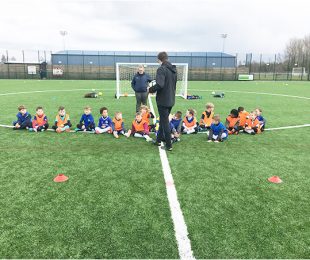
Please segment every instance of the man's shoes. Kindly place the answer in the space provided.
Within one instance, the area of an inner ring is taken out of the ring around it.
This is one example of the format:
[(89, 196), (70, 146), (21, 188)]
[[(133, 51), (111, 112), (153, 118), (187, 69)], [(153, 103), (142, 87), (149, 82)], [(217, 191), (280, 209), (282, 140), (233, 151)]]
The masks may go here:
[(174, 149), (171, 147), (163, 147), (161, 148), (167, 151), (172, 151)]
[(161, 142), (158, 142), (156, 139), (155, 141), (154, 139), (153, 144), (157, 146), (161, 146)]

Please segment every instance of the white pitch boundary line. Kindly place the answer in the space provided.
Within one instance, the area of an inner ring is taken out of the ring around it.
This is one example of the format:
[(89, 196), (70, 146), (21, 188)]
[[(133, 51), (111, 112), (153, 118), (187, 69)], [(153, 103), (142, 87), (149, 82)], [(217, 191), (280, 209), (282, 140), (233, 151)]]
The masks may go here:
[[(0, 124), (0, 127), (7, 128), (14, 128), (14, 126), (10, 125), (8, 125)], [(77, 132), (73, 130), (70, 130), (70, 133), (94, 133), (92, 132), (88, 132), (90, 131), (85, 132), (83, 131), (79, 131)], [(56, 131), (50, 128), (49, 128), (45, 131), (49, 131), (54, 132)]]
[(265, 131), (271, 131), (278, 130), (287, 129), (298, 128), (309, 127), (310, 125), (310, 124), (303, 124), (303, 125), (287, 126), (283, 127), (271, 128), (265, 129)]
[[(63, 90), (45, 90), (37, 91), (21, 92), (4, 93), (0, 93), (0, 96), (17, 95), (22, 94), (29, 94), (40, 93), (57, 92), (66, 92), (83, 91), (92, 91), (92, 90), (88, 88), (89, 89), (79, 89)], [(102, 91), (112, 91), (112, 89), (105, 89)]]
[[(237, 93), (256, 94), (265, 95), (278, 96), (296, 98), (310, 100), (310, 97), (295, 96), (293, 95), (279, 94), (263, 92), (258, 92), (244, 91), (224, 90), (212, 90), (194, 89), (190, 89), (190, 91), (204, 92), (221, 91), (232, 93)], [(87, 88), (89, 89), (81, 89), (61, 90), (46, 90), (38, 91), (22, 92), (2, 93), (0, 93), (0, 96), (16, 95), (21, 94), (43, 93), (52, 92), (66, 92), (83, 91), (88, 90), (86, 91), (91, 91), (91, 89)], [(114, 91), (114, 89), (103, 89), (103, 91)]]
[[(310, 124), (303, 124), (303, 125), (287, 126), (282, 127), (270, 128), (264, 129), (264, 131), (269, 131), (280, 130), (287, 129), (298, 128), (309, 127), (310, 125)], [(198, 134), (205, 134), (208, 132), (198, 132)]]
[(310, 100), (310, 97), (295, 96), (293, 95), (279, 94), (263, 92), (258, 92), (244, 91), (240, 91), (218, 90), (206, 90), (192, 89), (189, 91), (206, 92), (221, 91), (231, 93), (241, 93), (252, 94), (267, 95), (276, 96), (287, 97), (303, 99)]
[[(269, 131), (280, 130), (296, 128), (310, 127), (310, 124), (304, 124), (302, 125), (288, 126), (272, 128), (265, 129), (265, 131)], [(0, 124), (0, 127), (7, 128), (12, 128), (15, 126), (10, 125)], [(198, 134), (206, 134), (206, 132), (198, 132)], [(54, 130), (52, 129), (47, 129), (47, 131), (51, 131), (54, 132)], [(78, 133), (91, 133), (89, 132), (83, 132), (79, 131)], [(76, 133), (76, 132), (72, 130), (69, 132), (75, 133)], [(153, 120), (155, 121), (154, 118)]]
[[(191, 247), (191, 243), (188, 237), (188, 232), (184, 217), (178, 200), (177, 193), (168, 159), (166, 151), (160, 147), (158, 147), (166, 186), (167, 195), (169, 203), (172, 218), (174, 226), (176, 241), (177, 239), (178, 249), (180, 259), (195, 259)], [(151, 111), (156, 118), (152, 101), (150, 96), (148, 96), (149, 103)]]

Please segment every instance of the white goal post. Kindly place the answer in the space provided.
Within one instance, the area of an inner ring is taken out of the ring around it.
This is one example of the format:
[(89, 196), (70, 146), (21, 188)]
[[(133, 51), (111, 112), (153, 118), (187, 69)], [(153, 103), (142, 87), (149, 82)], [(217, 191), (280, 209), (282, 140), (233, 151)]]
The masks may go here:
[[(152, 80), (155, 80), (157, 70), (160, 65), (157, 63), (116, 63), (116, 98), (118, 99), (123, 96), (136, 96), (131, 86), (131, 82), (135, 74), (137, 73), (139, 65), (144, 65), (145, 73), (149, 74)], [(173, 63), (177, 68), (177, 77), (176, 96), (180, 96), (185, 99), (187, 98), (188, 78), (188, 63)]]

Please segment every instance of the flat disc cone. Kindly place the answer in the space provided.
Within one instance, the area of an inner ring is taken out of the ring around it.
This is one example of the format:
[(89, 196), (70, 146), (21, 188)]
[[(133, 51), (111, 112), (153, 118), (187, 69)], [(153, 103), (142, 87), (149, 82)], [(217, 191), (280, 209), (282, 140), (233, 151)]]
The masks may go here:
[(273, 176), (269, 178), (268, 177), (268, 181), (274, 183), (282, 183), (282, 181), (279, 176)]
[(68, 180), (68, 177), (63, 174), (59, 174), (54, 178), (54, 182), (64, 182)]

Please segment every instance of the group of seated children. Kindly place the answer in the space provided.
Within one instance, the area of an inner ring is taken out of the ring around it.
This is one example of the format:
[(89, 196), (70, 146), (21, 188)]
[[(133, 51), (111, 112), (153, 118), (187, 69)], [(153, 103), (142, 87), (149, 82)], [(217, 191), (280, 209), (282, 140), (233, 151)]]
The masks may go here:
[(17, 120), (13, 122), (13, 129), (16, 130), (25, 129), (29, 129), (30, 131), (34, 131), (36, 132), (41, 131), (45, 131), (48, 127), (49, 126), (46, 115), (45, 115), (42, 107), (40, 106), (36, 108), (36, 113), (33, 119), (32, 118), (30, 114), (28, 113), (26, 108), (24, 105), (20, 105), (18, 108)]
[[(207, 132), (209, 142), (213, 141), (218, 142), (227, 139), (229, 134), (237, 134), (241, 132), (254, 135), (264, 131), (265, 125), (265, 120), (262, 115), (262, 110), (257, 108), (250, 113), (246, 112), (244, 108), (232, 109), (226, 120), (225, 124), (221, 123), (220, 116), (214, 114), (214, 105), (207, 102), (205, 111), (202, 113), (199, 124), (195, 116), (196, 112), (193, 108), (188, 109), (184, 118), (182, 120), (182, 112), (178, 111), (169, 117), (172, 142), (180, 141), (181, 134), (191, 134), (199, 132)], [(116, 112), (113, 120), (109, 117), (107, 107), (100, 108), (100, 116), (97, 127), (92, 113), (91, 106), (84, 107), (84, 112), (75, 130), (77, 132), (81, 131), (86, 132), (90, 132), (98, 134), (108, 133), (113, 134), (116, 139), (121, 135), (143, 138), (147, 141), (152, 141), (149, 135), (151, 131), (156, 132), (156, 128), (153, 122), (154, 116), (144, 104), (136, 114), (131, 126), (130, 130), (126, 131), (121, 112)], [(13, 122), (13, 130), (24, 129), (31, 131), (38, 132), (47, 130), (49, 126), (47, 118), (42, 107), (40, 106), (36, 108), (36, 115), (32, 118), (24, 105), (18, 107), (17, 121)], [(53, 125), (52, 129), (59, 133), (66, 132), (70, 132), (72, 125), (70, 121), (70, 117), (63, 106), (60, 106)]]
[(260, 108), (256, 108), (256, 109), (249, 113), (250, 112), (245, 111), (244, 107), (238, 107), (238, 109), (232, 109), (229, 116), (226, 119), (225, 125), (226, 125), (229, 134), (238, 134), (242, 132), (253, 135), (258, 134), (264, 131), (266, 121), (262, 115), (262, 111)]
[[(107, 133), (112, 133), (115, 138), (119, 138), (119, 135), (123, 135), (127, 137), (132, 136), (145, 138), (147, 142), (153, 140), (149, 136), (150, 131), (154, 128), (154, 124), (150, 123), (150, 118), (154, 118), (154, 115), (149, 111), (147, 106), (142, 106), (140, 111), (136, 115), (134, 120), (133, 120), (131, 129), (126, 132), (121, 112), (116, 112), (113, 119), (110, 118), (108, 114), (108, 109), (105, 107), (100, 108), (101, 117), (99, 119), (97, 127), (96, 126), (94, 118), (92, 115), (92, 110), (90, 106), (84, 107), (84, 112), (75, 130), (77, 132), (81, 131), (86, 132), (90, 132), (98, 134)], [(17, 121), (13, 121), (13, 129), (16, 130), (28, 129), (30, 131), (39, 132), (47, 130), (49, 125), (48, 120), (44, 112), (43, 107), (40, 106), (36, 108), (36, 115), (32, 118), (24, 105), (18, 107)], [(52, 128), (56, 133), (70, 132), (72, 126), (69, 115), (63, 106), (60, 106), (53, 125)]]
[(237, 109), (232, 109), (229, 116), (226, 119), (225, 124), (221, 123), (220, 116), (214, 114), (214, 105), (211, 103), (207, 103), (205, 111), (202, 113), (199, 124), (195, 116), (196, 112), (194, 109), (188, 109), (185, 116), (182, 121), (182, 112), (178, 111), (173, 115), (170, 116), (170, 125), (172, 142), (180, 141), (180, 134), (191, 134), (199, 132), (206, 132), (208, 135), (208, 142), (212, 141), (217, 142), (226, 140), (229, 134), (237, 134), (242, 132), (254, 135), (260, 133), (264, 130), (266, 122), (262, 115), (262, 110), (258, 107), (249, 114), (242, 106)]
[(219, 115), (214, 115), (214, 105), (211, 103), (207, 103), (206, 110), (202, 113), (199, 124), (195, 116), (196, 112), (195, 110), (191, 108), (187, 110), (187, 111), (185, 116), (182, 121), (182, 112), (178, 111), (170, 117), (170, 125), (172, 142), (176, 142), (180, 140), (181, 134), (192, 134), (200, 132), (207, 132), (208, 136), (208, 142), (212, 141), (217, 142), (225, 140), (228, 136), (228, 132), (224, 124), (221, 123)]

